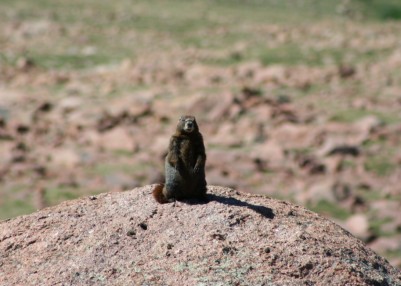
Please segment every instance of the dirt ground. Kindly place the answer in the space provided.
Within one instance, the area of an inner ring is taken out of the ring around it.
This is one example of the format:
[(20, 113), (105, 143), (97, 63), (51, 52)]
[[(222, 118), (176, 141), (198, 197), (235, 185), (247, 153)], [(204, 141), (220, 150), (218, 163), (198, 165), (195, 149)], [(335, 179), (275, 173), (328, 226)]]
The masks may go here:
[(401, 218), (399, 214), (401, 194), (401, 26), (398, 20), (377, 19), (352, 1), (302, 1), (291, 6), (288, 1), (255, 1), (228, 3), (224, 1), (118, 1), (114, 3), (85, 1), (17, 1), (0, 2), (0, 219), (18, 216), (74, 198), (110, 191), (123, 191), (163, 180), (163, 160), (169, 139), (181, 114), (195, 114), (204, 138), (208, 156), (206, 170), (208, 183), (287, 200), (321, 213), (348, 230), (397, 267), (401, 267)]

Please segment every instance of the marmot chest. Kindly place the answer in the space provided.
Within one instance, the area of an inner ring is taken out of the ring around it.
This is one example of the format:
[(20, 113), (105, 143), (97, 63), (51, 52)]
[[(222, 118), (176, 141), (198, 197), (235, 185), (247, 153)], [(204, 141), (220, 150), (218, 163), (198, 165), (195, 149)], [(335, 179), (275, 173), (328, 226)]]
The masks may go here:
[(181, 158), (185, 163), (187, 165), (192, 167), (195, 165), (196, 161), (197, 152), (195, 144), (189, 139), (185, 139), (180, 142), (180, 146), (179, 151), (180, 149), (180, 154), (179, 154)]

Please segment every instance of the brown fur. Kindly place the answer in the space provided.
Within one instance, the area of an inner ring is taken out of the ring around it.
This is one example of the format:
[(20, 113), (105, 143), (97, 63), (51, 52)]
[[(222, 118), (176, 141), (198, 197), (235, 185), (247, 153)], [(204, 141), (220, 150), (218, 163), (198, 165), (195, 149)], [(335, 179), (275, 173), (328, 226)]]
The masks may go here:
[(155, 186), (152, 192), (152, 194), (154, 198), (157, 202), (161, 204), (168, 203), (169, 201), (164, 197), (163, 192), (164, 184), (159, 184)]
[(171, 137), (168, 149), (168, 153), (165, 160), (165, 173), (166, 181), (164, 185), (159, 185), (154, 188), (153, 193), (154, 198), (160, 203), (167, 203), (175, 200), (196, 198), (201, 199), (206, 199), (206, 189), (205, 170), (206, 154), (202, 136), (198, 128), (195, 118), (192, 116), (182, 116), (178, 122), (175, 134)]

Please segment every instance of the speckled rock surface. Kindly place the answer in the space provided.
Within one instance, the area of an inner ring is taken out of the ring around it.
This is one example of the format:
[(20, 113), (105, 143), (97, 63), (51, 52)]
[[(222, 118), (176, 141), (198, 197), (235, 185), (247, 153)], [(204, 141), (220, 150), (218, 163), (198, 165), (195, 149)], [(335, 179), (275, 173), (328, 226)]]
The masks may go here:
[(401, 285), (401, 273), (384, 259), (377, 255), (359, 240), (332, 222), (304, 208), (262, 196), (252, 195), (221, 187), (208, 186), (209, 202), (202, 204), (194, 202), (179, 202), (162, 205), (156, 203), (151, 195), (152, 186), (145, 186), (128, 192), (104, 194), (63, 203), (57, 206), (0, 223), (0, 285)]

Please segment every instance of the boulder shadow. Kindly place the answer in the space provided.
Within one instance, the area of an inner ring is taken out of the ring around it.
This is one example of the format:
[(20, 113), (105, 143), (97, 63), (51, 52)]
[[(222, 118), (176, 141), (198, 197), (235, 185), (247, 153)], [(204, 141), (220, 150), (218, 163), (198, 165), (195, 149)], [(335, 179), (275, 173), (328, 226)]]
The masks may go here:
[(275, 216), (272, 209), (264, 206), (251, 204), (237, 199), (232, 197), (227, 197), (211, 194), (207, 194), (207, 197), (209, 201), (215, 201), (220, 203), (223, 204), (234, 206), (245, 207), (252, 210), (269, 219), (273, 219)]

